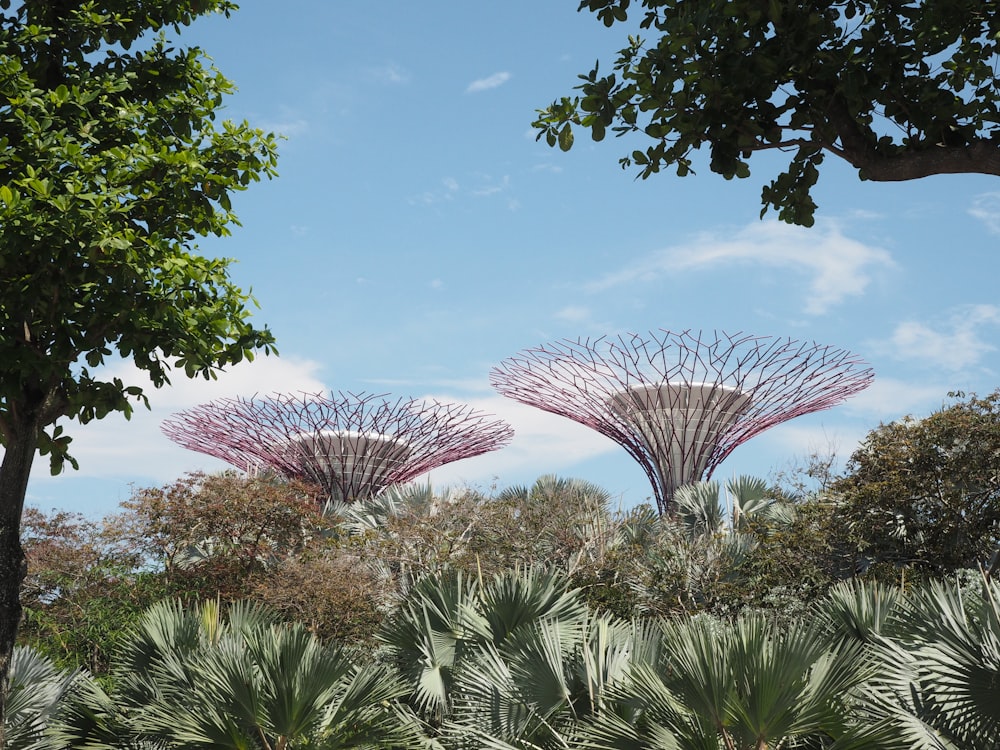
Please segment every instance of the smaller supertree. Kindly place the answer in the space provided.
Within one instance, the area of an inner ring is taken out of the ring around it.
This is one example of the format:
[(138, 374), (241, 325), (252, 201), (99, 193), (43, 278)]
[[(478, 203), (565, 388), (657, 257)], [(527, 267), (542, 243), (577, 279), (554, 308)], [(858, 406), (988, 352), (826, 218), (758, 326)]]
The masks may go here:
[(335, 393), (328, 397), (322, 394), (277, 394), (266, 397), (219, 399), (173, 415), (160, 428), (173, 441), (189, 449), (217, 457), (250, 474), (265, 468), (286, 476), (319, 484), (332, 500), (347, 503), (373, 497), (389, 485), (403, 483), (444, 464), (495, 450), (509, 443), (514, 432), (506, 422), (465, 405), (361, 393)]
[(707, 335), (694, 331), (673, 332), (662, 330), (648, 334), (562, 341), (524, 351), (502, 362), (491, 371), (491, 383), (503, 395), (588, 426), (623, 446), (642, 467), (650, 481), (660, 513), (672, 513), (674, 492), (679, 486), (710, 477), (720, 462), (742, 443), (758, 433), (794, 417), (830, 407), (869, 386), (874, 375), (869, 367), (856, 356), (838, 348), (788, 339), (724, 333)]

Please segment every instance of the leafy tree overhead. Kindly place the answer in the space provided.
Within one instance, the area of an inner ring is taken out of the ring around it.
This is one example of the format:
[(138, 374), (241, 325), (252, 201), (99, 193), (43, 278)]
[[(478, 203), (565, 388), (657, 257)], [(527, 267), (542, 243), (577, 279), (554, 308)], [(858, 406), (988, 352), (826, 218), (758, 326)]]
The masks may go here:
[(215, 122), (216, 113), (233, 84), (207, 63), (199, 50), (179, 47), (166, 37), (205, 13), (234, 10), (229, 0), (3, 0), (0, 4), (0, 439), (5, 449), (0, 472), (0, 675), (6, 674), (20, 612), (17, 593), (24, 566), (18, 527), (35, 451), (50, 455), (54, 472), (71, 460), (62, 422), (73, 419), (85, 423), (117, 411), (130, 415), (134, 402), (146, 400), (142, 387), (106, 375), (101, 368), (119, 355), (132, 361), (157, 388), (167, 384), (173, 367), (190, 377), (203, 376), (274, 346), (270, 331), (254, 327), (248, 318), (254, 300), (231, 281), (227, 261), (199, 256), (195, 242), (198, 236), (224, 235), (235, 221), (230, 194), (275, 171), (275, 138), (243, 123)]
[(857, 169), (861, 180), (898, 181), (951, 173), (1000, 174), (1000, 84), (996, 75), (1000, 6), (997, 0), (907, 0), (892, 3), (873, 0), (661, 0), (582, 0), (578, 8), (592, 11), (607, 27), (628, 22), (633, 32), (607, 74), (598, 65), (581, 77), (580, 96), (561, 98), (541, 112), (535, 126), (550, 144), (567, 150), (573, 145), (573, 125), (588, 129), (595, 141), (603, 139), (608, 129), (617, 134), (645, 133), (654, 143), (621, 159), (623, 167), (635, 165), (644, 179), (668, 167), (682, 176), (692, 171), (693, 153), (705, 146), (710, 152), (710, 169), (728, 179), (750, 176), (750, 156), (759, 151), (780, 150), (790, 154), (788, 167), (762, 188), (763, 213), (773, 207), (786, 222), (811, 226), (816, 205), (810, 195), (826, 153), (838, 156)]

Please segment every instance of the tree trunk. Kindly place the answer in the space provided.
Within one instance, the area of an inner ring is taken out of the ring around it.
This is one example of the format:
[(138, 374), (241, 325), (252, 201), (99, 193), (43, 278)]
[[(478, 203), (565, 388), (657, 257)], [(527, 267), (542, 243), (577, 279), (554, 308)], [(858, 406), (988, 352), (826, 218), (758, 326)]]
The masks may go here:
[(0, 750), (7, 746), (4, 728), (11, 659), (21, 615), (20, 588), (26, 572), (26, 565), (20, 539), (22, 511), (31, 469), (38, 442), (38, 419), (31, 419), (29, 425), (21, 425), (8, 434), (3, 459), (0, 465)]

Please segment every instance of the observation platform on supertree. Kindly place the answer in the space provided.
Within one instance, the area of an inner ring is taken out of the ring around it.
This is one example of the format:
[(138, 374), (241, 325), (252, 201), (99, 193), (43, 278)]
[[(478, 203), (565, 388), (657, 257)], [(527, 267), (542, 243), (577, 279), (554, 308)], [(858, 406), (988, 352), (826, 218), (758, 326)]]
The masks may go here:
[(330, 394), (276, 394), (265, 397), (219, 399), (175, 414), (160, 425), (166, 436), (183, 447), (221, 459), (250, 474), (267, 468), (281, 475), (309, 481), (320, 486), (332, 502), (349, 503), (373, 497), (390, 485), (405, 483), (433, 469), (452, 462), (496, 450), (511, 442), (514, 430), (505, 421), (462, 404), (402, 398), (394, 399), (384, 394), (340, 393)]
[(711, 477), (718, 465), (739, 445), (767, 429), (795, 417), (835, 406), (870, 385), (874, 376), (870, 367), (857, 356), (843, 349), (787, 338), (693, 331), (672, 332), (661, 328), (646, 335), (633, 334), (593, 339), (564, 340), (523, 351), (497, 365), (490, 373), (490, 382), (501, 395), (584, 424), (618, 443), (641, 465), (650, 482), (660, 514), (673, 513), (673, 495), (679, 486)]

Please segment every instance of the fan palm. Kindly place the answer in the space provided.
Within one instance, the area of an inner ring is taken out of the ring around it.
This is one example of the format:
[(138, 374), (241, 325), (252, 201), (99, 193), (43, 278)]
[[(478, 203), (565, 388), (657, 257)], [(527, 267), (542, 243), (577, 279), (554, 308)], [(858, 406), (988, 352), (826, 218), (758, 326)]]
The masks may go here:
[(833, 589), (824, 608), (837, 637), (856, 640), (870, 644), (869, 656), (877, 668), (865, 691), (864, 712), (892, 723), (895, 733), (913, 750), (997, 750), (1000, 746), (1000, 588), (998, 582), (985, 581), (980, 593), (964, 590), (956, 583), (932, 582), (903, 596), (898, 589), (885, 589), (869, 584), (843, 584)]
[(571, 590), (565, 577), (539, 568), (523, 568), (502, 572), (485, 581), (464, 576), (459, 572), (426, 577), (413, 586), (395, 615), (386, 622), (380, 634), (411, 691), (413, 704), (425, 719), (437, 725), (451, 715), (455, 696), (455, 686), (460, 674), (492, 649), (501, 649), (505, 643), (542, 622), (559, 622), (562, 627), (585, 620), (588, 610), (576, 590)]
[(680, 487), (675, 494), (676, 518), (691, 535), (715, 534), (727, 530), (737, 532), (744, 531), (751, 522), (760, 521), (783, 524), (791, 520), (789, 505), (772, 496), (765, 481), (759, 478), (742, 475), (728, 481), (725, 486), (725, 497), (721, 496), (720, 484), (715, 481), (694, 482)]
[(376, 747), (388, 744), (415, 746), (421, 741), (415, 720), (396, 702), (405, 689), (386, 667), (356, 666), (344, 650), (323, 645), (300, 625), (282, 625), (258, 606), (237, 604), (225, 615), (217, 604), (209, 603), (187, 611), (176, 601), (152, 607), (125, 641), (116, 675), (121, 701), (130, 716), (130, 724), (136, 736), (180, 748), (215, 748), (279, 750), (301, 742), (321, 748)]
[(48, 730), (64, 711), (70, 696), (80, 692), (88, 678), (80, 672), (63, 672), (49, 659), (26, 647), (16, 647), (13, 653), (10, 667), (8, 692), (3, 727), (6, 747), (10, 750), (46, 750), (59, 747), (56, 739)]
[(485, 644), (458, 675), (455, 688), (455, 709), (452, 719), (444, 725), (443, 742), (451, 747), (532, 748), (561, 748), (573, 745), (581, 722), (603, 711), (607, 688), (624, 679), (630, 667), (638, 662), (655, 660), (657, 640), (649, 627), (636, 626), (601, 615), (589, 615), (583, 618), (545, 619), (517, 631), (501, 644)]
[(607, 700), (610, 706), (585, 728), (583, 745), (593, 748), (662, 748), (718, 750), (765, 750), (778, 747), (873, 748), (893, 747), (887, 727), (852, 721), (855, 691), (868, 677), (857, 654), (861, 646), (833, 647), (828, 634), (817, 621), (779, 628), (758, 614), (726, 623), (702, 616), (664, 624), (657, 662), (632, 666), (627, 680), (609, 688)]

